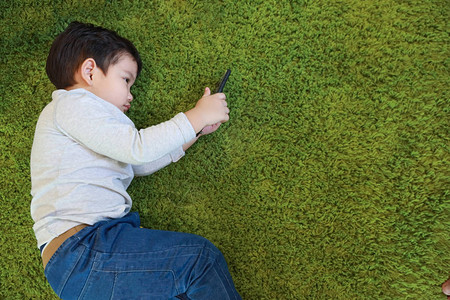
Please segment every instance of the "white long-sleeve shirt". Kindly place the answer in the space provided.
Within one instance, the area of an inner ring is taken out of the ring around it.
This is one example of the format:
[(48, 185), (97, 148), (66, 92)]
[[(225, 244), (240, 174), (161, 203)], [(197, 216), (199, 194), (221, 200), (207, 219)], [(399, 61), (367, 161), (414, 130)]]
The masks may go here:
[(51, 101), (43, 110), (37, 123), (30, 161), (32, 188), (31, 214), (35, 223), (33, 227), (39, 247), (73, 227), (83, 223), (92, 225), (101, 220), (124, 217), (130, 210), (132, 201), (126, 190), (135, 175), (148, 175), (177, 160), (184, 156), (182, 145), (195, 138), (195, 131), (185, 115), (180, 113), (170, 120), (161, 124), (143, 129), (138, 131), (131, 120), (119, 109), (112, 104), (83, 89), (70, 90), (57, 90), (53, 92)]

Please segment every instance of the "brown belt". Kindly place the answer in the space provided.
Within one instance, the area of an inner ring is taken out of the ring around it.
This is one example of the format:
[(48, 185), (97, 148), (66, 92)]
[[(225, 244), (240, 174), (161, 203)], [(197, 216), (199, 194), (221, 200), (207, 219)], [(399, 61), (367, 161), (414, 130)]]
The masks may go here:
[(89, 225), (85, 224), (80, 224), (68, 230), (62, 234), (50, 241), (50, 242), (45, 248), (42, 254), (42, 258), (44, 269), (50, 259), (63, 242), (73, 235)]

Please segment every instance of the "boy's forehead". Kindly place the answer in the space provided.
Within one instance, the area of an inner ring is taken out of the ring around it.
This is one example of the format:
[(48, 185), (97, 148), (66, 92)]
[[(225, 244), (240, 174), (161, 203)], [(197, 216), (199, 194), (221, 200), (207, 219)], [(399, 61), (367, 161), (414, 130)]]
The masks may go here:
[(134, 58), (131, 55), (125, 54), (121, 56), (118, 61), (115, 65), (121, 68), (125, 69), (125, 71), (131, 72), (136, 76), (138, 68), (137, 63)]

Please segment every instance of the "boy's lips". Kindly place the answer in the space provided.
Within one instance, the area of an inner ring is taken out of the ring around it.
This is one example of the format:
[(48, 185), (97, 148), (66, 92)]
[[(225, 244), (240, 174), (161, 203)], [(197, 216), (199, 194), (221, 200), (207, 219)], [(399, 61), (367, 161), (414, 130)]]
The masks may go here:
[(127, 105), (124, 105), (126, 111), (130, 109), (131, 105), (129, 104), (125, 104)]

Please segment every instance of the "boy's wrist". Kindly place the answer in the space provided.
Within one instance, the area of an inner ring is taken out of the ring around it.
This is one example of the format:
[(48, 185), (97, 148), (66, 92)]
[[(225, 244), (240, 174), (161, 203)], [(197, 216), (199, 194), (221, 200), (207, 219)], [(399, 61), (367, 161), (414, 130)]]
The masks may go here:
[(192, 126), (197, 136), (200, 134), (202, 130), (205, 126), (202, 116), (196, 108), (194, 106), (194, 108), (186, 112), (185, 113), (185, 114)]
[(197, 138), (203, 135), (203, 129), (199, 131), (196, 135)]
[(199, 136), (196, 137), (189, 142), (185, 143), (182, 147), (183, 151), (185, 151), (189, 148), (198, 140)]

